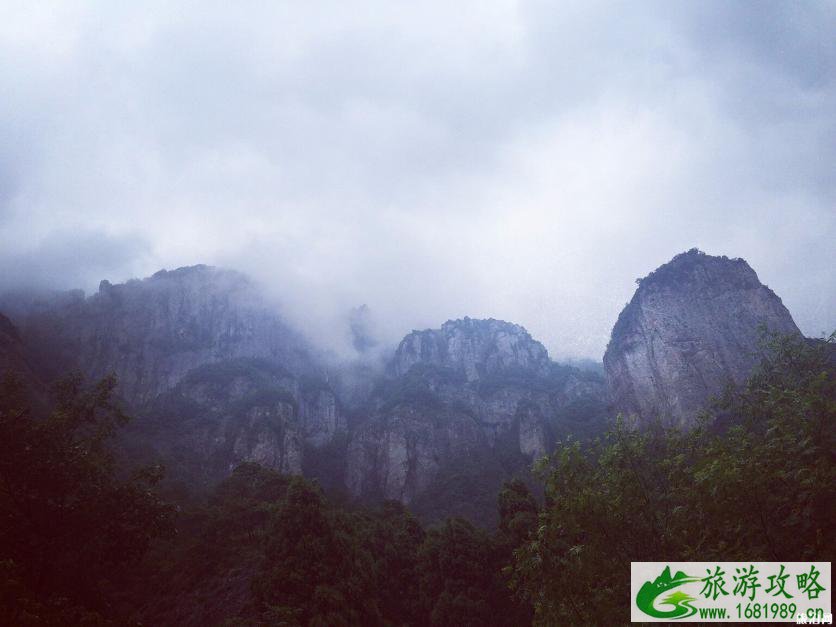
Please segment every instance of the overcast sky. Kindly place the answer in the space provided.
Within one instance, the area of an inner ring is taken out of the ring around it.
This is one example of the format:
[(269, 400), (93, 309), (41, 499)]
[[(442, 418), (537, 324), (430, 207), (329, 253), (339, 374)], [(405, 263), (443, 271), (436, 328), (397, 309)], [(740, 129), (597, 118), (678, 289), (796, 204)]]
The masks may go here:
[(351, 306), (367, 302), (390, 338), (461, 316), (503, 318), (523, 325), (557, 357), (601, 357), (617, 314), (635, 290), (634, 281), (689, 247), (748, 260), (761, 279), (780, 295), (805, 334), (820, 335), (836, 326), (836, 2), (405, 2), (387, 1), (289, 2), (3, 2), (0, 27), (0, 282), (95, 289), (100, 279), (121, 280), (203, 262), (240, 269), (266, 284), (290, 317), (310, 333), (332, 341), (338, 321)]

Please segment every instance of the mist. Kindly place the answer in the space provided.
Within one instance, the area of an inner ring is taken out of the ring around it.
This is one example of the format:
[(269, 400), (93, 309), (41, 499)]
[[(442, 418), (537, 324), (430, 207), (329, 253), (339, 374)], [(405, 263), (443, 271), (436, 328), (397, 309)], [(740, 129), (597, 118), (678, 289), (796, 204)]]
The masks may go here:
[(745, 259), (782, 299), (805, 334), (817, 336), (836, 328), (836, 40), (834, 3), (537, 2), (393, 3), (188, 3), (146, 2), (123, 6), (105, 2), (7, 3), (0, 33), (0, 287), (95, 288), (102, 278), (115, 282), (199, 262), (241, 270), (263, 285), (289, 319), (320, 343), (349, 343), (345, 322), (352, 307), (367, 304), (385, 342), (394, 342), (413, 328), (436, 327), (451, 317), (495, 317), (521, 324), (557, 358), (601, 358), (617, 315), (636, 289), (634, 281), (688, 248)]

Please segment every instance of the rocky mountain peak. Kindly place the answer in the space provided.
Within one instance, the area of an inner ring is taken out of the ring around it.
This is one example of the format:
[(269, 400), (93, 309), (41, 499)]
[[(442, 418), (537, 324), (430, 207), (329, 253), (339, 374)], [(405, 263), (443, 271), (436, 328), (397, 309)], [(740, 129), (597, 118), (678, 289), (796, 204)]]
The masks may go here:
[(763, 287), (754, 271), (744, 259), (709, 255), (694, 247), (686, 252), (678, 254), (669, 262), (661, 266), (637, 282), (643, 289), (639, 293), (643, 294), (652, 291), (668, 289), (687, 290), (698, 283), (702, 289), (718, 292), (729, 289), (754, 289)]
[(165, 390), (170, 389), (190, 370), (203, 364), (238, 358), (259, 358), (276, 361), (296, 373), (312, 371), (311, 351), (303, 337), (290, 328), (247, 277), (237, 272), (204, 265), (197, 265), (169, 271), (163, 270), (145, 279), (133, 279), (121, 284), (101, 281), (98, 292), (88, 298), (56, 299), (21, 316), (24, 333), (39, 352), (49, 353), (58, 370), (78, 369), (94, 379), (113, 371), (119, 376), (121, 394), (131, 403), (144, 404)]
[(225, 272), (229, 274), (238, 274), (237, 272), (226, 270), (220, 270), (214, 266), (210, 266), (205, 264), (195, 264), (190, 266), (184, 266), (170, 271), (164, 268), (156, 272), (150, 277), (151, 279), (172, 278), (182, 278), (204, 276), (215, 274), (219, 272)]
[(105, 279), (100, 282), (98, 294), (92, 296), (111, 296), (153, 292), (172, 292), (181, 294), (187, 292), (200, 292), (204, 294), (217, 294), (227, 296), (234, 292), (239, 298), (248, 292), (252, 299), (258, 299), (257, 289), (245, 275), (235, 271), (201, 264), (169, 270), (163, 269), (144, 279), (133, 279), (121, 284), (113, 284)]
[(714, 256), (693, 249), (677, 256), (638, 282), (638, 287), (630, 302), (621, 313), (614, 327), (603, 361), (615, 410), (649, 419), (659, 417), (677, 423), (688, 423), (713, 395), (719, 394), (727, 383), (741, 383), (748, 376), (759, 357), (757, 350), (762, 327), (774, 332), (800, 334), (799, 330), (778, 296), (759, 281), (757, 275), (745, 260)]
[(468, 381), (477, 380), (486, 374), (515, 369), (530, 371), (534, 373), (547, 374), (549, 367), (549, 358), (545, 347), (537, 341), (521, 326), (497, 319), (473, 319), (466, 317), (462, 319), (446, 321), (440, 328), (412, 332), (402, 340), (397, 350), (390, 369), (395, 376), (405, 375), (416, 363), (450, 368), (464, 373)]
[(145, 279), (118, 284), (102, 281), (97, 293), (66, 292), (23, 300), (11, 311), (0, 298), (0, 307), (12, 320), (0, 316), (0, 366), (24, 370), (46, 383), (76, 368), (93, 380), (115, 371), (119, 380), (119, 392), (137, 418), (131, 427), (134, 446), (171, 461), (173, 480), (206, 487), (243, 461), (255, 461), (285, 472), (302, 473), (361, 499), (391, 498), (407, 503), (428, 520), (455, 513), (478, 519), (495, 510), (495, 493), (508, 476), (526, 476), (533, 460), (549, 452), (560, 438), (594, 436), (615, 411), (687, 424), (728, 382), (742, 383), (758, 360), (757, 350), (761, 324), (781, 333), (799, 333), (786, 308), (744, 260), (710, 256), (695, 249), (678, 255), (642, 280), (615, 325), (604, 360), (606, 382), (594, 362), (583, 369), (551, 362), (546, 348), (519, 325), (491, 318), (449, 320), (437, 328), (413, 331), (402, 339), (384, 373), (381, 365), (390, 349), (378, 342), (371, 310), (364, 306), (351, 310), (347, 321), (359, 359), (346, 367), (329, 363), (284, 321), (252, 281), (237, 272), (201, 265), (161, 271)]
[(429, 520), (453, 513), (481, 520), (495, 512), (493, 496), (508, 476), (527, 476), (532, 462), (548, 452), (557, 440), (571, 433), (577, 437), (597, 432), (604, 419), (605, 399), (603, 376), (550, 362), (546, 348), (521, 326), (500, 320), (465, 318), (446, 322), (439, 328), (412, 332), (402, 340), (389, 367), (388, 376), (375, 387), (363, 416), (356, 422), (347, 449), (345, 478), (349, 491), (364, 498), (400, 499)]

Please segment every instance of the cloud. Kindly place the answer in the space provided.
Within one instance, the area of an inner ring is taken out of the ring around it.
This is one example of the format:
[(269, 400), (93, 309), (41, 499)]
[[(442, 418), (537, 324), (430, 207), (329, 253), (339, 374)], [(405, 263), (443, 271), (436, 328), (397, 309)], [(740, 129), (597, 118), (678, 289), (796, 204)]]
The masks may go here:
[(6, 249), (1, 257), (4, 271), (3, 288), (15, 290), (32, 286), (48, 289), (65, 289), (69, 286), (84, 286), (90, 289), (92, 277), (111, 275), (130, 277), (135, 275), (137, 268), (142, 266), (148, 251), (148, 243), (131, 235), (110, 235), (102, 232), (77, 230), (70, 231), (53, 231), (41, 240), (34, 242), (25, 242), (12, 249)]
[(367, 302), (391, 342), (414, 327), (437, 326), (449, 317), (499, 316), (523, 324), (558, 357), (601, 356), (617, 313), (633, 292), (633, 281), (689, 247), (745, 258), (785, 302), (805, 333), (816, 334), (836, 327), (836, 271), (831, 250), (836, 232), (836, 42), (829, 31), (836, 12), (831, 2), (797, 4), (518, 2), (405, 5), (381, 2), (331, 3), (133, 3), (66, 3), (9, 6), (0, 34), (0, 133), (0, 263), (17, 277), (48, 284), (94, 288), (101, 278), (116, 280), (198, 262), (237, 267), (269, 286), (291, 318), (324, 342), (347, 341), (342, 324), (350, 307)]

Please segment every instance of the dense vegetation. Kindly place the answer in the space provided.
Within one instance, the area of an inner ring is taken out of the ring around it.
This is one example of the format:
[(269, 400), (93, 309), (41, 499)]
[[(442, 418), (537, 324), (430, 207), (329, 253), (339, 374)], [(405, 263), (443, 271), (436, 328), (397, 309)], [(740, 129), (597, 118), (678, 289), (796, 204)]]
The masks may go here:
[(111, 400), (116, 381), (109, 377), (90, 388), (84, 388), (79, 377), (70, 377), (56, 386), (55, 409), (46, 420), (31, 416), (23, 386), (10, 377), (3, 381), (0, 397), (0, 442), (4, 443), (0, 464), (0, 603), (5, 624), (81, 624), (95, 621), (108, 611), (111, 590), (119, 585), (118, 574), (142, 557), (152, 540), (173, 530), (172, 508), (157, 498), (152, 490), (160, 475), (158, 468), (142, 468), (125, 477), (117, 476), (108, 441), (125, 417)]
[[(127, 605), (143, 602), (142, 619), (149, 624), (308, 625), (378, 625), (393, 624), (482, 625), (486, 624), (515, 625), (531, 620), (526, 604), (516, 601), (500, 569), (510, 562), (513, 543), (503, 531), (492, 535), (463, 519), (448, 519), (444, 524), (426, 531), (401, 503), (386, 502), (374, 510), (350, 510), (330, 504), (317, 486), (300, 477), (287, 477), (253, 464), (242, 464), (218, 488), (207, 506), (184, 512), (181, 536), (158, 543), (136, 574)], [(516, 508), (507, 505), (505, 526), (515, 529)], [(524, 485), (515, 483), (515, 489), (532, 505), (533, 500)]]
[(457, 517), (427, 529), (401, 504), (388, 501), (371, 510), (332, 503), (315, 483), (250, 464), (239, 466), (205, 501), (173, 508), (155, 496), (156, 468), (127, 473), (116, 465), (108, 443), (124, 417), (111, 400), (115, 382), (109, 378), (89, 388), (73, 377), (58, 387), (54, 412), (47, 418), (31, 416), (19, 385), (8, 379), (0, 396), (0, 518), (0, 608), (3, 624), (62, 624), (377, 625), (549, 625), (613, 623), (612, 616), (627, 616), (630, 560), (828, 560), (835, 541), (836, 382), (833, 376), (833, 339), (814, 345), (796, 338), (773, 338), (765, 361), (742, 390), (729, 390), (689, 433), (660, 428), (638, 431), (618, 420), (604, 436), (581, 443), (567, 438), (536, 468), (546, 493), (541, 505), (522, 481), (507, 482), (496, 498), (499, 525), (490, 532)]
[(833, 375), (833, 338), (813, 346), (798, 337), (774, 337), (769, 340), (765, 360), (742, 390), (730, 390), (690, 433), (660, 428), (638, 431), (619, 421), (604, 437), (585, 447), (569, 440), (539, 464), (539, 475), (545, 484), (548, 506), (540, 513), (537, 531), (515, 554), (512, 585), (534, 604), (536, 622), (543, 624), (592, 624), (606, 616), (625, 616), (629, 594), (630, 561), (770, 561), (829, 560), (836, 540), (836, 380)]

